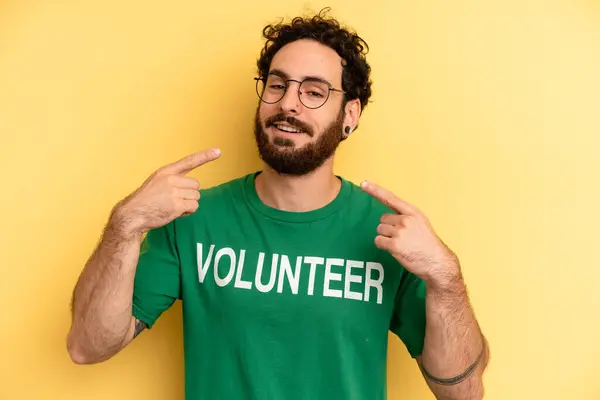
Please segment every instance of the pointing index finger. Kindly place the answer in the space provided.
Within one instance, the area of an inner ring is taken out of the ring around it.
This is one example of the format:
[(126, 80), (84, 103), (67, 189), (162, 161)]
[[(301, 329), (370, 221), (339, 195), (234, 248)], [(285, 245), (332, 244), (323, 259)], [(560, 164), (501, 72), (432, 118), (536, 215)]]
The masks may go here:
[(221, 153), (220, 149), (211, 149), (189, 155), (171, 164), (169, 164), (163, 168), (163, 171), (174, 174), (185, 174), (200, 166), (212, 161), (220, 157)]
[(400, 214), (409, 215), (413, 215), (418, 213), (414, 206), (402, 200), (386, 189), (374, 183), (366, 181), (361, 182), (361, 189), (383, 203), (388, 207)]

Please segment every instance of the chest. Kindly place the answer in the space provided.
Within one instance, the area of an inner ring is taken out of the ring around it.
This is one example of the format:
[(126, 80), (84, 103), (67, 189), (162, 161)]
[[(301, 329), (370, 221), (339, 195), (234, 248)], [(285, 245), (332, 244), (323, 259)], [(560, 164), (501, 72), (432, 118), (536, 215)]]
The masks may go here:
[(400, 276), (399, 267), (374, 246), (372, 235), (360, 226), (347, 227), (340, 220), (324, 224), (283, 225), (276, 222), (268, 224), (245, 221), (234, 228), (201, 227), (193, 230), (184, 238), (178, 238), (182, 275), (182, 293), (184, 305), (192, 306), (205, 317), (219, 315), (218, 321), (227, 329), (244, 322), (266, 326), (292, 327), (301, 324), (326, 326), (344, 330), (359, 329), (362, 323), (372, 329), (387, 330), (394, 306), (394, 301)]

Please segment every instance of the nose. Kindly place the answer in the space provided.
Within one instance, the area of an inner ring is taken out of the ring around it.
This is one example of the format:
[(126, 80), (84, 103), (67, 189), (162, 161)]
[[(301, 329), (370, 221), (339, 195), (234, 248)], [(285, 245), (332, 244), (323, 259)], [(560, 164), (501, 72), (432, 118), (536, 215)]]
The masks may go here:
[(296, 82), (290, 82), (290, 83), (283, 97), (279, 103), (282, 112), (287, 113), (298, 115), (300, 112), (302, 106), (299, 98), (298, 87), (299, 84)]

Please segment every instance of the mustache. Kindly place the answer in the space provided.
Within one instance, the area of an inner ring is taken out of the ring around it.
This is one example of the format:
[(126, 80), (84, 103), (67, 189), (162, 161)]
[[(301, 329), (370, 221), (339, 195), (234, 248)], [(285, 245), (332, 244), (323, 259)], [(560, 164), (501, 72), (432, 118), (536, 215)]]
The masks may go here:
[(268, 128), (273, 126), (279, 122), (285, 122), (297, 129), (298, 129), (306, 133), (312, 137), (313, 133), (311, 129), (308, 125), (303, 122), (292, 116), (286, 116), (280, 113), (273, 116), (269, 117), (265, 120), (265, 126)]

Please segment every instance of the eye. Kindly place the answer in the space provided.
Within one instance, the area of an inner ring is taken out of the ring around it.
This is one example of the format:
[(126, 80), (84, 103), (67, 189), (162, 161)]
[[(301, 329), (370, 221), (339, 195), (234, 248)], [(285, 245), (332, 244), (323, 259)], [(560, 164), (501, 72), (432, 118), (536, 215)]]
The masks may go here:
[(321, 98), (324, 96), (321, 93), (313, 91), (309, 91), (308, 94), (312, 97)]
[(282, 85), (277, 84), (273, 84), (269, 86), (269, 88), (277, 90), (283, 90), (285, 87)]

